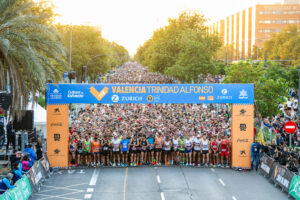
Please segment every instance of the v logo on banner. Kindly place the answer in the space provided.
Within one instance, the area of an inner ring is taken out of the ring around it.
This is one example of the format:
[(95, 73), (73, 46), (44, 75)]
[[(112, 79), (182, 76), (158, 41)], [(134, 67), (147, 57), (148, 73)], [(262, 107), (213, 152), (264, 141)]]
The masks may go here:
[(109, 89), (107, 88), (109, 87), (105, 87), (99, 92), (92, 86), (90, 89), (91, 95), (92, 93), (94, 97), (99, 101), (107, 94), (108, 94)]

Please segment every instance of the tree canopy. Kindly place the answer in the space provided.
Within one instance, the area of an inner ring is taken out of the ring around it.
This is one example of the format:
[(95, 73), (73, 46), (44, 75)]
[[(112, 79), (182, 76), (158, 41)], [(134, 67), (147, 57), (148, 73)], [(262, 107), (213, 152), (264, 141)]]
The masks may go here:
[(174, 77), (183, 82), (192, 82), (193, 80), (197, 80), (198, 74), (206, 74), (211, 72), (214, 65), (211, 59), (213, 55), (221, 45), (220, 38), (216, 35), (209, 35), (207, 28), (205, 25), (206, 20), (203, 15), (195, 12), (190, 13), (188, 12), (184, 12), (179, 15), (179, 18), (169, 19), (169, 24), (163, 28), (156, 30), (151, 38), (138, 48), (135, 58), (138, 62), (148, 66), (150, 71), (158, 72), (167, 75)]
[[(62, 35), (65, 46), (68, 47), (70, 46), (70, 34), (72, 28), (72, 65), (71, 70), (77, 71), (77, 77), (79, 81), (82, 74), (82, 67), (87, 65), (89, 63), (87, 70), (88, 76), (92, 79), (90, 80), (95, 80), (97, 76), (97, 73), (105, 73), (113, 67), (123, 64), (128, 58), (128, 51), (122, 46), (114, 42), (110, 42), (102, 37), (101, 29), (98, 27), (83, 25), (75, 25), (71, 26), (58, 24), (56, 25), (57, 29)], [(91, 58), (96, 57), (93, 59)]]

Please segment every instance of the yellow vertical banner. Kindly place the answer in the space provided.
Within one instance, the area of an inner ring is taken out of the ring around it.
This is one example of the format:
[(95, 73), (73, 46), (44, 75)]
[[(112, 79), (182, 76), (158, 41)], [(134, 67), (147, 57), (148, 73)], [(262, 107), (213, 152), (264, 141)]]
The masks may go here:
[(232, 143), (232, 167), (237, 167), (246, 169), (251, 168), (251, 158), (250, 154), (251, 144), (253, 142), (254, 132), (254, 106), (252, 105), (232, 105), (232, 135), (231, 139)]
[(68, 167), (69, 148), (68, 143), (69, 145), (69, 110), (68, 105), (47, 105), (47, 153), (48, 157), (51, 167)]

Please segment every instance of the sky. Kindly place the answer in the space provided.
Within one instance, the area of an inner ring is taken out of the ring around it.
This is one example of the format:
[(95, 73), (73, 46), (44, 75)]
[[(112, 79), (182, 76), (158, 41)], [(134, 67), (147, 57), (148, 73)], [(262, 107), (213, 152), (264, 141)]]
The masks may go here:
[(168, 24), (168, 18), (175, 18), (182, 12), (186, 10), (194, 11), (192, 10), (201, 11), (210, 22), (214, 22), (224, 18), (227, 16), (235, 13), (258, 3), (262, 4), (279, 3), (283, 0), (198, 0), (50, 0), (55, 4), (56, 8), (55, 11), (61, 16), (57, 18), (57, 22), (64, 24), (83, 24), (99, 26), (101, 27), (103, 37), (111, 41), (114, 41), (124, 46), (129, 52), (132, 57), (135, 53), (137, 48), (150, 38), (155, 30)]

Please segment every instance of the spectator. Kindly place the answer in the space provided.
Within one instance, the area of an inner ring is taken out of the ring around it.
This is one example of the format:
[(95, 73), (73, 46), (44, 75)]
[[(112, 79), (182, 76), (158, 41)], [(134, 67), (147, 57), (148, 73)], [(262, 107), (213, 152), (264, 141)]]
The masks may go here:
[(13, 167), (12, 171), (14, 176), (13, 175), (13, 179), (14, 183), (15, 183), (22, 178), (22, 171), (20, 170), (20, 166), (19, 162), (15, 162), (13, 166)]
[(22, 170), (26, 172), (27, 171), (30, 169), (29, 164), (29, 159), (28, 155), (26, 155), (23, 157), (22, 164)]
[(29, 161), (29, 165), (27, 166), (32, 167), (34, 163), (37, 158), (37, 157), (34, 151), (31, 147), (31, 145), (27, 145), (25, 150), (23, 151), (26, 153), (27, 153), (30, 159)]
[(6, 127), (7, 131), (7, 141), (6, 150), (8, 153), (9, 146), (11, 143), (14, 151), (15, 149), (15, 132), (13, 128), (13, 121), (10, 121), (7, 125)]
[(43, 155), (41, 154), (43, 154), (43, 150), (41, 140), (41, 138), (38, 138), (37, 142), (36, 147), (37, 160), (40, 160), (41, 159)]
[(253, 170), (253, 165), (255, 161), (256, 164), (256, 171), (258, 170), (259, 160), (259, 155), (260, 149), (261, 147), (256, 138), (255, 139), (255, 143), (254, 141), (251, 145), (250, 156), (251, 154), (251, 170)]
[(6, 176), (8, 177), (3, 178), (1, 182), (0, 183), (0, 195), (4, 193), (5, 193), (6, 190), (11, 189), (16, 187), (16, 186), (11, 184), (12, 180), (14, 175), (11, 173), (10, 173)]

